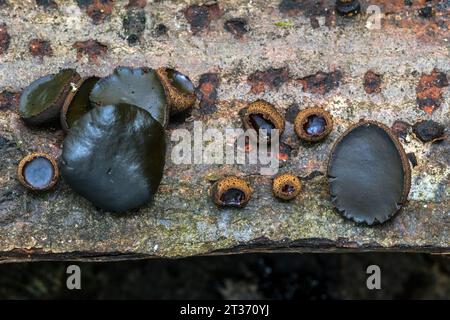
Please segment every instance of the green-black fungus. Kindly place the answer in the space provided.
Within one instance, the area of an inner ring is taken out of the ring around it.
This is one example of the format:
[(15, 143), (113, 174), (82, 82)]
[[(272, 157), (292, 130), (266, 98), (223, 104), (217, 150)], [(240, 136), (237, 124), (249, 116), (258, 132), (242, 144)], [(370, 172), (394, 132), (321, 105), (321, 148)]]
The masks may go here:
[(157, 75), (155, 70), (143, 67), (144, 68), (117, 67), (112, 74), (99, 80), (94, 86), (91, 92), (90, 97), (91, 102), (96, 106), (109, 105), (113, 105), (121, 103), (125, 103), (135, 105), (147, 111), (164, 127), (167, 126), (169, 109), (164, 89)]
[(336, 143), (331, 152), (328, 168), (329, 187), (332, 201), (337, 210), (345, 217), (359, 223), (365, 223), (369, 225), (385, 222), (401, 209), (407, 200), (410, 187), (411, 173), (407, 157), (399, 141), (389, 128), (380, 123), (372, 121), (361, 121), (348, 129)]
[(65, 102), (61, 111), (61, 125), (63, 129), (67, 132), (75, 123), (79, 119), (86, 113), (92, 109), (92, 105), (89, 100), (89, 96), (92, 89), (97, 82), (100, 78), (94, 76), (82, 79), (76, 84), (76, 91), (71, 91), (67, 96)]
[(49, 123), (59, 118), (60, 110), (64, 102), (66, 97), (71, 90), (73, 85), (79, 81), (80, 77), (76, 71), (71, 69), (65, 69), (56, 74), (51, 74), (40, 78), (32, 82), (23, 92), (20, 99), (19, 108), (20, 115), (26, 123), (33, 125), (41, 125)]
[(70, 130), (63, 143), (62, 164), (61, 170), (64, 180), (78, 193), (90, 201), (98, 208), (110, 211), (121, 212), (140, 207), (151, 201), (158, 188), (163, 174), (166, 146), (164, 129), (148, 112), (139, 107), (127, 104), (109, 105), (94, 108), (77, 121), (76, 125)]

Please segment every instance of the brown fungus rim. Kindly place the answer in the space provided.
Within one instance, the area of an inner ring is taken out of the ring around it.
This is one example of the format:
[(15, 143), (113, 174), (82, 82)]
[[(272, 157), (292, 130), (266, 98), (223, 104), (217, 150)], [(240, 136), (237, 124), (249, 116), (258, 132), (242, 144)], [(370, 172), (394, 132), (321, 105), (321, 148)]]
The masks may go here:
[[(290, 173), (284, 173), (277, 176), (273, 179), (272, 187), (272, 191), (275, 197), (279, 198), (283, 200), (291, 200), (297, 197), (300, 193), (302, 188), (302, 184), (300, 180), (297, 176)], [(292, 194), (287, 194), (281, 190), (287, 184), (289, 184), (296, 189)]]
[(280, 135), (284, 131), (285, 125), (285, 120), (283, 115), (278, 111), (274, 105), (264, 100), (256, 100), (248, 105), (246, 108), (246, 111), (243, 117), (243, 123), (245, 129), (256, 129), (252, 125), (250, 119), (250, 115), (257, 114), (262, 115), (264, 119), (271, 122), (274, 126), (274, 127), (280, 131)]
[[(40, 152), (37, 152), (29, 154), (20, 160), (17, 170), (17, 176), (19, 181), (23, 186), (32, 191), (46, 191), (50, 190), (54, 188), (59, 178), (60, 173), (59, 170), (58, 165), (54, 157), (46, 153)], [(23, 170), (27, 164), (35, 159), (40, 157), (48, 160), (51, 164), (53, 168), (53, 176), (50, 182), (46, 187), (42, 188), (37, 188), (28, 183), (23, 175)]]
[[(75, 69), (63, 69), (58, 72), (61, 72), (65, 70), (69, 70), (73, 72), (73, 74), (71, 77), (59, 92), (58, 96), (53, 103), (39, 113), (35, 115), (28, 117), (23, 117), (23, 119), (26, 124), (39, 126), (49, 121), (49, 120), (58, 122), (58, 113), (60, 113), (64, 103), (67, 97), (73, 90), (72, 86), (80, 81), (81, 77)], [(53, 74), (54, 77), (57, 73)]]
[[(393, 131), (387, 126), (377, 121), (371, 120), (360, 120), (359, 122), (352, 125), (344, 131), (344, 133), (335, 141), (329, 154), (329, 158), (327, 164), (327, 179), (329, 179), (332, 160), (337, 147), (344, 138), (352, 131), (360, 126), (369, 125), (374, 125), (382, 129), (386, 132), (393, 142), (400, 156), (404, 175), (402, 196), (398, 204), (399, 208), (389, 216), (386, 220), (382, 222), (375, 220), (371, 225), (366, 222), (359, 222), (354, 219), (354, 217), (344, 215), (344, 217), (358, 224), (365, 224), (369, 226), (373, 226), (380, 225), (394, 216), (402, 210), (405, 205), (406, 205), (411, 186), (411, 169), (408, 158), (400, 141)], [(328, 191), (331, 196), (330, 184), (328, 182)], [(344, 214), (335, 207), (336, 211), (341, 215)]]
[(67, 95), (64, 102), (60, 115), (60, 121), (62, 128), (65, 133), (69, 133), (68, 132), (70, 129), (68, 125), (66, 116), (70, 106), (77, 93), (78, 93), (81, 87), (84, 83), (92, 78), (98, 78), (95, 76), (90, 76), (88, 77), (80, 78), (76, 84), (75, 82), (75, 89), (72, 89)]
[(167, 98), (170, 110), (170, 114), (173, 115), (181, 113), (191, 108), (195, 105), (196, 101), (196, 96), (195, 91), (191, 93), (182, 92), (175, 87), (171, 82), (168, 76), (167, 70), (172, 68), (161, 67), (156, 70), (156, 74), (160, 80)]
[[(241, 208), (245, 207), (251, 198), (253, 191), (246, 180), (243, 179), (236, 176), (227, 176), (216, 181), (213, 185), (211, 189), (211, 196), (215, 204), (221, 207), (237, 207)], [(238, 206), (231, 206), (224, 203), (220, 200), (223, 193), (231, 189), (236, 189), (241, 190), (244, 194), (245, 198), (243, 202)]]
[[(299, 138), (305, 141), (312, 142), (317, 142), (322, 140), (326, 138), (331, 132), (333, 128), (333, 120), (331, 114), (327, 111), (322, 108), (318, 107), (312, 107), (300, 111), (296, 116), (294, 122), (294, 129)], [(315, 115), (324, 118), (325, 122), (325, 128), (323, 133), (319, 135), (315, 136), (310, 135), (304, 130), (304, 126), (307, 122), (309, 117)]]

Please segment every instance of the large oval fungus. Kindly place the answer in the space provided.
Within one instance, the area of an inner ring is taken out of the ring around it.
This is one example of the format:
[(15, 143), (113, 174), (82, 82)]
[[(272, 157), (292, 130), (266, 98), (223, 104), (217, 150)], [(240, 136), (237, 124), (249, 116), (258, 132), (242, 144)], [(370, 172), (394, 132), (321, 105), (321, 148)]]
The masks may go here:
[(93, 203), (96, 207), (113, 212), (121, 212), (140, 207), (151, 201), (158, 188), (163, 174), (166, 146), (164, 128), (146, 110), (130, 104), (118, 104), (95, 107), (78, 120), (76, 125), (70, 130), (63, 143), (62, 164), (61, 170), (64, 180), (78, 193)]
[(399, 141), (386, 125), (373, 121), (361, 121), (348, 129), (337, 141), (332, 149), (328, 165), (328, 172), (329, 188), (333, 204), (343, 216), (356, 222), (371, 225), (385, 222), (401, 209), (406, 202), (410, 187), (411, 173), (407, 157)]

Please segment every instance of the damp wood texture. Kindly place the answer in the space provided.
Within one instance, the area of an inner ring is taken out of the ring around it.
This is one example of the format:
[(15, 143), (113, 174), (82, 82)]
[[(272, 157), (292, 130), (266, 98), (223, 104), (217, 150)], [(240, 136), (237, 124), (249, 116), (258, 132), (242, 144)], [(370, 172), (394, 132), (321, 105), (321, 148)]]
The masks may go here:
[[(51, 7), (37, 6), (34, 1), (8, 0), (0, 3), (0, 262), (53, 259), (108, 260), (154, 257), (183, 257), (197, 255), (252, 252), (407, 251), (437, 253), (450, 253), (450, 142), (448, 138), (423, 143), (412, 130), (417, 122), (432, 120), (448, 130), (450, 122), (450, 90), (448, 82), (450, 75), (450, 4), (446, 1), (395, 1), (374, 0), (384, 14), (378, 29), (367, 29), (376, 25), (366, 12), (367, 2), (361, 0), (361, 13), (349, 18), (333, 14), (334, 1), (315, 2), (278, 0), (264, 1), (225, 1), (207, 4), (197, 1), (148, 1), (144, 8), (127, 6), (128, 1), (110, 1), (100, 9), (88, 1), (55, 0)], [(119, 65), (150, 68), (169, 67), (189, 76), (196, 88), (198, 100), (190, 115), (170, 122), (167, 128), (167, 153), (163, 179), (152, 205), (124, 214), (104, 214), (75, 192), (61, 179), (52, 191), (36, 194), (24, 188), (16, 178), (17, 165), (25, 155), (35, 152), (45, 152), (60, 161), (64, 134), (60, 127), (46, 128), (27, 126), (19, 116), (19, 93), (35, 79), (72, 67), (83, 77), (108, 75)], [(344, 219), (334, 208), (328, 191), (327, 164), (332, 146), (345, 131), (360, 119), (373, 120), (394, 128), (409, 159), (414, 159), (411, 169), (411, 191), (402, 210), (385, 223), (369, 227)], [(176, 128), (183, 128), (193, 132), (194, 121), (201, 121), (203, 128), (242, 128), (239, 111), (258, 98), (270, 102), (286, 117), (279, 173), (289, 172), (301, 177), (302, 190), (299, 196), (288, 202), (276, 200), (272, 193), (272, 176), (260, 176), (260, 165), (175, 165), (169, 157), (175, 144), (169, 139)], [(247, 180), (253, 190), (252, 198), (243, 209), (219, 208), (208, 195), (213, 183), (226, 175), (237, 175)], [(310, 107), (321, 107), (333, 116), (333, 131), (322, 141), (312, 144), (299, 140), (293, 128), (297, 112)], [(48, 41), (53, 54), (35, 55), (28, 50), (32, 39)], [(369, 71), (377, 75), (376, 90), (369, 89), (366, 75)], [(244, 27), (226, 28), (236, 18)], [(431, 15), (420, 14), (426, 6), (431, 8)]]

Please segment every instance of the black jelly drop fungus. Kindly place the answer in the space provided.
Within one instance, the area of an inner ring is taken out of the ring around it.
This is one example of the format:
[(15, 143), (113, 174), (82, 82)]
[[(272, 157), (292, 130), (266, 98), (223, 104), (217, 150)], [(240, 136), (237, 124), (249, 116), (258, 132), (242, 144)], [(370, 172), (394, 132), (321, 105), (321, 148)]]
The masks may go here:
[(40, 125), (50, 123), (58, 118), (63, 104), (73, 85), (79, 81), (80, 77), (76, 71), (71, 69), (65, 69), (56, 74), (51, 74), (40, 78), (32, 82), (21, 94), (19, 105), (19, 111), (21, 116), (26, 123), (33, 125)]
[(242, 208), (247, 204), (251, 197), (253, 191), (250, 187), (246, 181), (241, 178), (234, 176), (229, 176), (221, 179), (214, 183), (211, 189), (211, 195), (215, 203), (219, 206), (223, 207), (227, 207)]
[(71, 91), (68, 95), (62, 109), (61, 114), (61, 123), (62, 127), (66, 132), (87, 112), (92, 109), (92, 105), (89, 100), (89, 96), (94, 86), (100, 78), (93, 76), (81, 80), (77, 83), (75, 91)]
[(53, 167), (49, 160), (42, 157), (38, 157), (33, 160), (25, 165), (23, 172), (24, 177), (26, 182), (35, 187), (40, 189), (45, 187), (51, 182), (53, 175)]
[(234, 188), (231, 188), (222, 193), (220, 200), (224, 205), (229, 206), (240, 206), (245, 199), (245, 194), (242, 190)]
[(269, 121), (265, 119), (262, 115), (258, 114), (250, 114), (249, 117), (251, 123), (253, 128), (257, 131), (262, 130), (270, 137), (271, 131), (271, 130), (275, 129), (275, 126)]
[(285, 127), (285, 123), (284, 116), (280, 114), (274, 105), (264, 100), (256, 100), (248, 105), (243, 113), (243, 124), (246, 129), (254, 129), (258, 134), (260, 129), (268, 131), (268, 136), (270, 138), (271, 130), (275, 129), (279, 129), (279, 134), (281, 135)]
[(300, 179), (297, 176), (290, 173), (284, 173), (275, 177), (272, 184), (272, 191), (274, 196), (282, 200), (292, 200), (300, 194), (302, 186)]
[(282, 192), (287, 194), (291, 194), (296, 190), (295, 187), (290, 184), (285, 184), (282, 188)]
[(94, 108), (84, 115), (69, 132), (63, 143), (62, 164), (61, 170), (64, 180), (78, 193), (90, 201), (98, 208), (115, 212), (121, 212), (140, 207), (151, 201), (159, 186), (163, 174), (166, 146), (164, 129), (148, 112), (139, 107), (127, 104), (117, 104), (98, 107)]
[(332, 201), (338, 212), (347, 218), (359, 223), (364, 223), (371, 225), (384, 222), (391, 218), (405, 204), (410, 187), (411, 173), (407, 157), (397, 137), (383, 124), (372, 121), (361, 121), (348, 129), (336, 143), (332, 149), (328, 165), (328, 172), (329, 188)]
[(176, 70), (169, 68), (160, 68), (157, 70), (157, 74), (164, 88), (170, 109), (170, 114), (172, 115), (179, 114), (188, 110), (192, 108), (196, 101), (195, 87), (191, 80), (185, 75)]
[(359, 14), (361, 10), (361, 5), (359, 0), (337, 0), (336, 3), (336, 11), (339, 15), (351, 17), (352, 16)]
[(305, 109), (299, 112), (295, 118), (294, 123), (294, 128), (296, 132), (300, 139), (310, 142), (316, 142), (321, 140), (328, 136), (332, 130), (333, 126), (333, 122), (332, 117), (328, 112), (321, 108), (314, 107)]
[(413, 130), (417, 138), (418, 138), (424, 143), (428, 142), (432, 142), (437, 141), (445, 139), (444, 138), (445, 127), (442, 125), (432, 120), (427, 120), (425, 121), (421, 121), (414, 124)]
[(173, 69), (168, 68), (167, 71), (168, 77), (173, 85), (178, 89), (183, 92), (188, 93), (193, 93), (195, 89), (195, 88), (191, 80), (185, 75)]
[(44, 153), (33, 153), (22, 159), (18, 167), (18, 180), (27, 188), (34, 191), (43, 191), (51, 189), (57, 182), (59, 174), (57, 164), (54, 158)]
[(314, 136), (318, 136), (322, 134), (325, 130), (326, 126), (326, 121), (323, 117), (315, 115), (312, 115), (307, 118), (307, 122), (304, 125), (304, 129), (308, 135)]
[(164, 127), (167, 126), (169, 109), (164, 89), (157, 75), (155, 70), (148, 68), (117, 67), (112, 74), (99, 80), (94, 86), (90, 95), (90, 101), (97, 106), (108, 105), (114, 105), (124, 103), (135, 105), (147, 111)]

